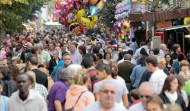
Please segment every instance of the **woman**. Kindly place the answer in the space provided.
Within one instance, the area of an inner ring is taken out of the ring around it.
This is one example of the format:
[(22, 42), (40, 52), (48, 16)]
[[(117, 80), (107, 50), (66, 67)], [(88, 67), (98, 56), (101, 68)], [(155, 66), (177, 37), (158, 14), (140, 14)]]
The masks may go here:
[(170, 70), (172, 66), (173, 62), (172, 58), (170, 54), (166, 54), (165, 56), (166, 62), (166, 67), (170, 72)]
[(75, 83), (67, 92), (66, 94), (66, 98), (65, 109), (68, 110), (73, 108), (73, 111), (81, 111), (87, 106), (90, 104), (95, 102), (95, 99), (93, 93), (92, 94), (89, 90), (88, 92), (88, 87), (90, 83), (90, 78), (88, 74), (87, 70), (83, 69), (79, 71), (77, 75), (76, 75), (74, 79)]
[(1, 111), (7, 111), (8, 104), (9, 98), (5, 96), (1, 95), (3, 91), (3, 82), (4, 81), (0, 80), (0, 107)]
[(180, 72), (179, 75), (181, 75), (185, 80), (186, 81), (190, 80), (190, 76), (189, 63), (187, 60), (182, 60), (179, 65)]
[(83, 58), (85, 56), (86, 52), (86, 46), (80, 46), (78, 47), (79, 51), (79, 52), (82, 56)]
[(149, 56), (154, 56), (154, 50), (150, 50), (149, 52)]
[(60, 60), (58, 56), (59, 56), (59, 52), (57, 51), (55, 51), (51, 54), (53, 54), (53, 59), (52, 57), (49, 63), (49, 73), (51, 74), (54, 69), (58, 64)]
[(159, 95), (163, 101), (165, 105), (166, 104), (178, 104), (182, 107), (183, 111), (186, 111), (186, 106), (182, 96), (181, 96), (177, 93), (181, 91), (178, 89), (179, 84), (178, 86), (178, 81), (176, 77), (174, 76), (168, 76), (165, 81), (163, 88), (160, 95)]
[(111, 53), (107, 52), (104, 54), (103, 64), (104, 62), (104, 64), (108, 64), (112, 61), (111, 58)]
[(20, 71), (18, 67), (15, 65), (11, 64), (7, 67), (10, 67), (8, 68), (12, 70), (10, 70), (11, 82), (13, 83), (14, 91), (18, 90), (17, 89), (16, 82), (16, 77), (19, 75)]
[(179, 70), (179, 65), (182, 60), (183, 60), (184, 56), (181, 54), (179, 54), (177, 58), (178, 58), (178, 61), (177, 61), (172, 64), (172, 68), (170, 69), (170, 73), (173, 74), (179, 74), (180, 68)]
[(162, 99), (160, 97), (156, 96), (155, 97), (149, 98), (147, 101), (146, 108), (147, 106), (147, 111), (163, 111), (164, 110), (163, 103)]
[(145, 65), (145, 60), (147, 56), (142, 56), (139, 61), (139, 64), (134, 67), (132, 73), (130, 77), (132, 86), (134, 88), (138, 88), (139, 86), (140, 81), (143, 74), (147, 69)]

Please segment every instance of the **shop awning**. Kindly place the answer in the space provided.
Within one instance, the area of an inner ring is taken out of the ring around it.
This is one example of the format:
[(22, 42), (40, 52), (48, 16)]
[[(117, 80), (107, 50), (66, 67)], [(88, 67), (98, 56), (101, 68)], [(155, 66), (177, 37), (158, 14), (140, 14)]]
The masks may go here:
[(181, 28), (190, 27), (190, 24), (185, 24), (187, 25), (181, 25), (169, 27), (156, 29), (158, 30), (156, 31), (167, 31)]

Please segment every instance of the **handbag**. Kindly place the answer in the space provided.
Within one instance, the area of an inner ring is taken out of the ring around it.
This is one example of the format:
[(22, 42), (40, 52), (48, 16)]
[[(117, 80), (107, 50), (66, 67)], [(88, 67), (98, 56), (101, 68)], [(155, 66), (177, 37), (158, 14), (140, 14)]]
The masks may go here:
[(78, 102), (83, 93), (87, 91), (83, 91), (78, 98), (73, 108), (73, 105), (72, 108), (65, 110), (66, 111), (74, 111), (74, 108)]

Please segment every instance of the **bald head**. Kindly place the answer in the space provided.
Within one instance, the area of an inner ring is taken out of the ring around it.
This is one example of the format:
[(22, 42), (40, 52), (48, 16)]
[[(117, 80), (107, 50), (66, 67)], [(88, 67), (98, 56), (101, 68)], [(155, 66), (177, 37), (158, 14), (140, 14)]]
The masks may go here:
[(28, 42), (27, 45), (27, 49), (31, 49), (32, 47), (32, 43)]
[(36, 76), (34, 72), (32, 71), (27, 71), (26, 74), (33, 78), (35, 84), (36, 80)]

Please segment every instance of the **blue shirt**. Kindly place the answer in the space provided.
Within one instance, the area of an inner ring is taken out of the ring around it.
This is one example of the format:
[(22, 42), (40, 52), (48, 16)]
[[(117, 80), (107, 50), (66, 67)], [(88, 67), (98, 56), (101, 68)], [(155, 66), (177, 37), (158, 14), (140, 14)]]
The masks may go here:
[(53, 78), (54, 82), (58, 81), (59, 80), (59, 76), (61, 72), (61, 70), (65, 68), (65, 65), (60, 66), (57, 70), (56, 73)]
[(177, 61), (178, 62), (174, 62), (172, 65), (172, 68), (173, 66), (175, 70), (175, 74), (179, 74), (180, 69), (179, 68), (179, 62)]
[(58, 65), (55, 67), (51, 74), (51, 75), (55, 75), (56, 72), (59, 67), (64, 65), (64, 61), (62, 60), (60, 61), (59, 61)]
[(137, 65), (133, 68), (133, 69), (132, 73), (130, 77), (132, 86), (136, 88), (140, 87), (139, 86), (140, 81), (143, 74), (147, 69), (145, 66)]
[(114, 39), (113, 39), (108, 43), (112, 45), (118, 44), (117, 43), (115, 39)]
[(133, 51), (134, 53), (135, 51), (137, 46), (136, 42), (132, 42), (129, 46)]
[(9, 98), (5, 96), (1, 95), (1, 111), (7, 111), (8, 104)]

